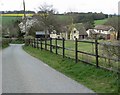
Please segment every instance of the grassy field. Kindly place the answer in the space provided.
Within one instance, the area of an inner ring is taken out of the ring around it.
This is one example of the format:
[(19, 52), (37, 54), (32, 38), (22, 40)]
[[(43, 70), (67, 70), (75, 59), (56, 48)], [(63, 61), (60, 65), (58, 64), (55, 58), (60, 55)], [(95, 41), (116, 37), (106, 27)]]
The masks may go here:
[[(5, 22), (8, 20), (9, 22), (9, 20), (13, 19), (11, 20), (15, 20), (17, 18), (22, 18), (20, 17), (24, 16), (24, 14), (0, 14), (0, 19), (2, 17), (4, 23), (4, 19), (6, 19)], [(64, 15), (57, 15), (59, 19), (63, 21), (67, 19), (69, 19), (70, 21), (71, 17), (72, 16)], [(104, 23), (109, 19), (104, 19), (102, 20), (96, 20), (94, 21), (95, 25), (105, 24)], [(25, 14), (28, 16), (33, 16), (35, 14)], [(8, 18), (9, 18), (10, 19), (8, 19)]]
[(21, 19), (21, 17), (9, 16), (0, 16), (0, 23), (1, 21), (3, 25), (10, 25), (10, 24), (18, 19)]
[(59, 71), (63, 73), (67, 76), (70, 77), (75, 80), (79, 82), (80, 83), (81, 83), (94, 91), (98, 93), (117, 93), (118, 91), (118, 77), (116, 73), (108, 72), (110, 71), (105, 71), (101, 69), (97, 69), (96, 67), (86, 64), (80, 62), (77, 64), (76, 65), (73, 59), (65, 58), (63, 60), (62, 56), (54, 54), (55, 53), (51, 53), (48, 51), (41, 50), (33, 48), (29, 46), (24, 46), (23, 49), (30, 54), (35, 57), (41, 60), (50, 66)]
[(102, 20), (96, 20), (94, 21), (95, 25), (101, 25), (105, 23), (108, 19), (104, 19)]
[[(18, 19), (19, 19), (23, 16), (25, 15), (23, 14), (1, 14), (0, 17), (0, 23), (2, 19), (2, 23), (5, 24), (7, 23), (8, 25), (8, 21), (10, 24), (10, 22), (15, 20)], [(57, 15), (60, 20), (63, 21), (67, 19), (69, 19), (70, 21), (71, 17), (70, 16), (64, 15)], [(95, 25), (105, 24), (104, 23), (109, 19), (104, 19), (102, 20), (96, 20), (94, 21)], [(34, 14), (27, 14), (27, 16), (32, 16)]]

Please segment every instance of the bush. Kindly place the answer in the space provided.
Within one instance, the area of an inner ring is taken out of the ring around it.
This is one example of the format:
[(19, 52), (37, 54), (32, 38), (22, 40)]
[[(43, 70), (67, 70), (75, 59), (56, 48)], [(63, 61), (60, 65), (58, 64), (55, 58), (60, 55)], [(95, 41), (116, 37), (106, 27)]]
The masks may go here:
[(102, 36), (98, 37), (99, 40), (104, 40), (106, 39)]
[(16, 38), (12, 39), (11, 43), (14, 44), (23, 44), (24, 43), (24, 39), (22, 38)]
[(10, 45), (8, 44), (12, 41), (11, 40), (10, 38), (3, 38), (2, 41), (2, 48), (4, 48), (8, 46)]
[[(120, 58), (120, 42), (117, 41), (114, 41), (114, 42), (104, 42), (104, 43), (100, 43), (101, 46), (103, 47), (101, 49), (103, 51), (103, 54), (102, 54), (104, 57), (107, 57), (109, 61), (110, 59), (114, 59), (119, 61), (119, 58)], [(108, 64), (111, 65), (111, 64)], [(110, 63), (110, 62), (109, 62)]]
[(35, 38), (31, 36), (28, 36), (24, 37), (25, 41), (25, 45), (28, 46), (30, 45), (30, 39), (34, 39)]

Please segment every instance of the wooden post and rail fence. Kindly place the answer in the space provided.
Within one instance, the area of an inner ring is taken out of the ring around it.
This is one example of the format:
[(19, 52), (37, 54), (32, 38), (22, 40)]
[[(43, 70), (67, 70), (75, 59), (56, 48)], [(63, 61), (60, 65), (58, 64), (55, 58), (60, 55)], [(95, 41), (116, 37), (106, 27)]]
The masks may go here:
[[(96, 41), (92, 41), (78, 40), (79, 39), (75, 38), (75, 50), (69, 49), (65, 47), (65, 44), (66, 42), (64, 38), (60, 39), (56, 38), (53, 39), (53, 38), (46, 39), (37, 38), (33, 39), (30, 39), (30, 42), (29, 43), (32, 47), (37, 48), (41, 50), (46, 49), (44, 50), (48, 50), (52, 53), (53, 52), (53, 48), (55, 49), (55, 53), (58, 54), (58, 49), (62, 49), (62, 55), (64, 59), (66, 57), (65, 53), (65, 49), (66, 50), (74, 51), (75, 55), (74, 57), (75, 61), (75, 63), (79, 63), (77, 62), (79, 61), (93, 65), (95, 65), (97, 68), (100, 67), (107, 70), (113, 71), (115, 70), (110, 69), (105, 67), (99, 66), (99, 58), (102, 57), (100, 58), (105, 58), (107, 57), (100, 56), (99, 55), (98, 50), (98, 46), (99, 44), (97, 39), (94, 40)], [(79, 42), (86, 43), (90, 43), (95, 45), (94, 51), (96, 52), (94, 54), (78, 50), (78, 44)], [(79, 53), (82, 54), (88, 55), (94, 57), (95, 57), (95, 63), (97, 64), (93, 64), (84, 60), (79, 59), (78, 56)], [(59, 46), (58, 44), (58, 40), (60, 40), (62, 42), (62, 46)], [(52, 41), (53, 41), (54, 39), (55, 43), (54, 45)], [(119, 71), (115, 71), (119, 73), (120, 73)], [(49, 46), (49, 50), (48, 48), (47, 46)], [(113, 59), (112, 59), (110, 60), (115, 60)], [(48, 43), (49, 40), (49, 45)], [(120, 61), (119, 59), (118, 61)]]

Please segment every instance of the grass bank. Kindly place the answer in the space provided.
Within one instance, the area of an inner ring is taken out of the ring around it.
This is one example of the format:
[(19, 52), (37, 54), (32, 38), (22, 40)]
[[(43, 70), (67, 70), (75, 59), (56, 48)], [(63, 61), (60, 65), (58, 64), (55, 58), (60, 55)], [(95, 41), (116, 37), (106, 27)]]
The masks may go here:
[(42, 51), (31, 47), (29, 46), (24, 46), (23, 48), (26, 52), (35, 57), (41, 60), (53, 68), (63, 73), (67, 76), (70, 77), (75, 80), (79, 82), (80, 83), (81, 83), (94, 91), (98, 93), (117, 93), (118, 91), (118, 81), (117, 83), (118, 78), (117, 74), (112, 72), (106, 71), (101, 69), (97, 69), (96, 67), (88, 65), (89, 64), (82, 63), (80, 62), (77, 64), (76, 65), (73, 59), (65, 58), (63, 60), (62, 56), (54, 54), (55, 53), (51, 53), (48, 51), (42, 50)]
[(106, 23), (108, 19), (104, 19), (102, 20), (96, 20), (94, 21), (95, 25), (100, 25), (105, 24), (105, 21)]

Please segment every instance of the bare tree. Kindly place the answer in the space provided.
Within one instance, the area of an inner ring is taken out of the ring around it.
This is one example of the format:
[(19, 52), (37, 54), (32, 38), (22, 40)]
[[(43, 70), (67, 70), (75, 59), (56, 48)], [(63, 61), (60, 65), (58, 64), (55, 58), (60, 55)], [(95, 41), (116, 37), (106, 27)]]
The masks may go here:
[(52, 28), (54, 23), (55, 23), (55, 19), (54, 14), (55, 14), (55, 10), (54, 10), (52, 5), (47, 5), (46, 3), (44, 4), (39, 7), (39, 11), (38, 14), (37, 14), (33, 17), (36, 17), (41, 25), (44, 27), (45, 35), (45, 40), (47, 37), (47, 31), (51, 29)]
[(117, 32), (117, 40), (120, 40), (120, 17), (116, 17), (118, 16), (110, 18), (109, 18), (107, 22), (104, 24), (109, 25), (110, 25), (115, 28), (115, 29)]

